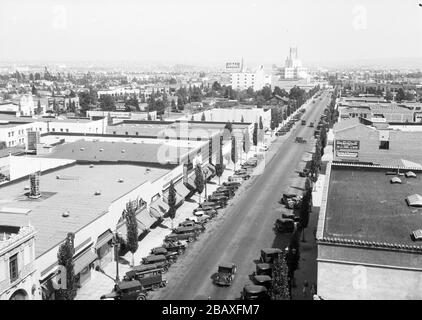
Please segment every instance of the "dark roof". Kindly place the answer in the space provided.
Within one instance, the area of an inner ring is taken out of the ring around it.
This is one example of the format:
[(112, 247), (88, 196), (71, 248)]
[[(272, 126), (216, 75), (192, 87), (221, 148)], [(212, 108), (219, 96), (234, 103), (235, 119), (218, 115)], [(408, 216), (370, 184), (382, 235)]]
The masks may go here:
[[(403, 184), (390, 184), (391, 175), (386, 175), (386, 171), (394, 171), (398, 169), (372, 166), (359, 166), (332, 164), (328, 190), (323, 237), (351, 240), (365, 242), (412, 245), (416, 244), (411, 240), (410, 235), (413, 231), (422, 227), (422, 209), (408, 206), (405, 199), (411, 195), (416, 194), (422, 190), (422, 170), (411, 169), (417, 174), (417, 178), (410, 178), (400, 177)], [(402, 174), (409, 170), (401, 169)]]

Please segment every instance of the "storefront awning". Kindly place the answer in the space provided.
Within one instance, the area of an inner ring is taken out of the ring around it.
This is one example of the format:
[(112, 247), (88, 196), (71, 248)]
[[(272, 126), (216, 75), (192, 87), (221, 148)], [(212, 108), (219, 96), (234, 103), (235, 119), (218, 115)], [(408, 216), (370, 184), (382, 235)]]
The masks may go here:
[(98, 237), (97, 242), (95, 246), (95, 249), (99, 249), (100, 248), (111, 240), (112, 240), (114, 236), (112, 231), (109, 228), (107, 231), (102, 234)]
[(158, 219), (163, 217), (168, 211), (169, 210), (169, 206), (163, 201), (164, 200), (160, 198), (158, 199), (150, 205), (150, 212), (152, 216)]
[(156, 218), (155, 218), (152, 216), (150, 214), (147, 209), (148, 208), (145, 208), (139, 212), (136, 217), (136, 219), (138, 223), (138, 227), (142, 229), (144, 231), (148, 229), (156, 222)]
[(208, 164), (203, 167), (204, 177), (204, 179), (207, 180), (212, 176), (213, 176), (214, 172), (214, 168), (210, 167), (212, 166)]
[(184, 185), (183, 181), (181, 181), (175, 185), (175, 189), (178, 194), (183, 198), (185, 198), (191, 191)]
[(74, 260), (74, 272), (76, 276), (79, 273), (86, 267), (91, 263), (97, 259), (97, 254), (92, 251), (90, 249), (88, 250), (79, 256)]

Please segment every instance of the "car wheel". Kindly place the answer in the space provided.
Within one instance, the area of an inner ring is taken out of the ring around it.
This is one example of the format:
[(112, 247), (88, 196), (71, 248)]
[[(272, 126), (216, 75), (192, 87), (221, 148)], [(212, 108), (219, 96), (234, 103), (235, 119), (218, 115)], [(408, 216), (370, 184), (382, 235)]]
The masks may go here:
[(189, 237), (188, 240), (188, 242), (193, 242), (194, 240), (194, 238), (193, 237)]
[(185, 252), (184, 251), (183, 249), (178, 249), (178, 254), (181, 255)]
[(158, 289), (159, 287), (159, 285), (158, 284), (154, 284), (153, 286), (152, 284), (152, 290), (154, 291)]
[(166, 266), (162, 267), (163, 274), (164, 272), (165, 274), (168, 270), (168, 266)]
[(137, 300), (146, 300), (146, 298), (145, 294), (140, 294), (139, 296), (138, 294)]

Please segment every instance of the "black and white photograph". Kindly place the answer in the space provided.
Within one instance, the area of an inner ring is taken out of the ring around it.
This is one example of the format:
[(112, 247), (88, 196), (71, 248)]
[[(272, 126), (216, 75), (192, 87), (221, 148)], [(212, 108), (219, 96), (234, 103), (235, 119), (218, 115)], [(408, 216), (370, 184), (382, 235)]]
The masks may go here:
[(137, 304), (154, 306), (155, 317), (214, 318), (230, 315), (236, 318), (261, 316), (280, 299), (297, 310), (307, 309), (297, 303), (322, 304), (322, 300), (422, 300), (422, 1), (415, 0), (71, 0), (0, 0), (0, 300), (73, 300), (76, 306), (83, 301), (132, 300)]

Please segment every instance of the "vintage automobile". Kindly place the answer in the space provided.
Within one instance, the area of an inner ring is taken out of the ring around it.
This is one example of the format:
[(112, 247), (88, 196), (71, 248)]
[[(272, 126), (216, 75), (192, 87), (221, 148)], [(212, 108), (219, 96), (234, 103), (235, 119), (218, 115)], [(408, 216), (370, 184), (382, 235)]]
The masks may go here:
[(314, 123), (312, 122), (310, 122), (309, 125), (309, 127), (314, 127)]
[(294, 221), (294, 222), (298, 222), (300, 218), (301, 217), (296, 216), (294, 213), (290, 212), (283, 212), (281, 215), (282, 219), (290, 219)]
[(302, 120), (301, 123), (301, 125), (306, 125), (306, 120)]
[(226, 196), (222, 195), (220, 196), (216, 195), (212, 195), (208, 197), (208, 202), (211, 202), (217, 204), (216, 209), (221, 208), (222, 208), (226, 207), (228, 200), (228, 199)]
[(116, 283), (111, 293), (103, 295), (99, 298), (102, 300), (104, 299), (125, 300), (146, 300), (147, 296), (147, 292), (143, 287), (140, 281), (136, 280), (130, 281), (124, 281)]
[(169, 256), (169, 257), (163, 254), (153, 254), (146, 257), (143, 257), (141, 263), (145, 265), (149, 264), (162, 263), (166, 262), (166, 260), (169, 264), (169, 265), (173, 263), (177, 260), (177, 255), (171, 256)]
[(165, 237), (164, 242), (176, 242), (182, 240), (187, 240), (188, 242), (192, 242), (196, 240), (198, 236), (197, 232), (191, 232), (189, 233), (178, 233), (180, 234), (174, 233), (170, 234)]
[(306, 139), (305, 139), (302, 137), (296, 137), (295, 142), (300, 143), (307, 143)]
[(191, 216), (187, 218), (187, 220), (192, 221), (196, 223), (203, 224), (207, 223), (211, 218), (207, 214), (203, 214), (199, 216)]
[(241, 294), (241, 300), (269, 300), (270, 296), (269, 297), (268, 290), (263, 286), (251, 284), (247, 284), (249, 285), (245, 285)]
[(184, 253), (186, 249), (186, 244), (185, 244), (180, 241), (173, 242), (171, 241), (167, 241), (169, 242), (164, 242), (162, 246), (164, 248), (168, 251), (171, 252), (176, 252), (180, 255)]
[(235, 189), (235, 190), (239, 188), (241, 184), (242, 183), (236, 182), (223, 182), (223, 186), (229, 187)]
[(225, 286), (230, 286), (232, 283), (234, 279), (237, 268), (235, 264), (233, 263), (225, 263), (218, 266), (217, 274), (214, 279), (214, 283), (218, 285)]
[(180, 223), (179, 222), (179, 227), (192, 227), (196, 228), (202, 232), (206, 231), (205, 230), (205, 225), (202, 223), (198, 223), (192, 220), (188, 219), (186, 219), (186, 220)]
[(166, 248), (162, 247), (156, 247), (151, 250), (151, 254), (154, 255), (162, 255), (166, 256), (167, 260), (171, 263), (176, 262), (177, 260), (178, 252), (176, 251), (168, 251)]
[(287, 219), (284, 218), (280, 219), (275, 220), (274, 229), (277, 233), (290, 233), (294, 232), (295, 228), (295, 221), (292, 219)]
[(299, 176), (302, 177), (306, 177), (310, 174), (310, 170), (306, 168), (303, 169), (303, 170), (299, 172)]
[[(230, 196), (230, 194), (228, 190), (226, 191), (228, 192), (218, 191), (219, 192), (215, 191), (214, 191), (210, 197), (209, 195), (209, 198), (214, 197), (220, 197), (227, 201), (229, 200)], [(208, 201), (210, 201), (209, 199)]]
[(153, 263), (149, 264), (141, 264), (132, 268), (132, 271), (135, 271), (139, 273), (144, 273), (152, 271), (150, 270), (155, 270), (157, 269), (161, 271), (161, 273), (165, 273), (167, 272), (170, 265), (167, 260), (162, 262)]
[(283, 195), (280, 202), (285, 205), (288, 209), (296, 209), (300, 207), (302, 200), (302, 195), (292, 194), (283, 194)]
[(204, 215), (211, 219), (217, 216), (218, 212), (218, 211), (213, 208), (209, 207), (205, 207), (203, 208), (199, 208), (199, 210), (195, 210), (193, 213), (194, 216), (199, 217), (203, 217)]
[(272, 277), (272, 264), (266, 263), (257, 263), (256, 265), (256, 269), (253, 274), (253, 276), (258, 275), (267, 275)]
[(279, 256), (280, 253), (282, 253), (282, 250), (278, 248), (263, 248), (265, 249), (261, 249), (261, 253), (260, 260), (262, 263), (273, 263), (275, 259)]
[(163, 276), (161, 272), (157, 269), (153, 270), (148, 271), (150, 272), (146, 272), (140, 273), (141, 272), (131, 271), (133, 270), (126, 272), (126, 273), (124, 277), (124, 281), (129, 281), (138, 280), (142, 285), (145, 291), (146, 290), (155, 290), (159, 288), (165, 287), (167, 284), (167, 280), (163, 278)]
[(186, 234), (194, 233), (198, 236), (202, 231), (200, 227), (199, 229), (198, 226), (190, 226), (186, 227), (178, 227), (173, 229), (173, 233), (178, 234)]
[(252, 279), (255, 285), (258, 285), (266, 287), (267, 289), (271, 289), (272, 283), (272, 279), (270, 276), (266, 275), (254, 275), (253, 274)]
[(244, 178), (243, 180), (243, 177), (235, 175), (231, 176), (229, 176), (228, 179), (229, 182), (239, 182), (239, 183), (243, 182)]
[(205, 209), (203, 208), (208, 208), (215, 209), (219, 205), (215, 203), (210, 201), (205, 201), (199, 204), (199, 210), (196, 211), (203, 210)]

